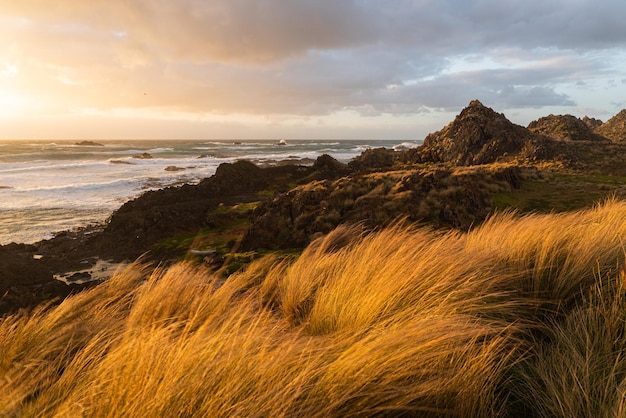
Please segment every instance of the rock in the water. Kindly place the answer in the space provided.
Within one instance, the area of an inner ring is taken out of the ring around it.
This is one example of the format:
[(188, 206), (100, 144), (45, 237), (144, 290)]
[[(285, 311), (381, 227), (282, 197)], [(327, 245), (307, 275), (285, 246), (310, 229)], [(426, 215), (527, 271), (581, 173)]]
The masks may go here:
[(77, 142), (73, 145), (82, 146), (96, 146), (101, 147), (105, 146), (103, 144), (91, 141), (86, 140), (84, 141)]
[(132, 158), (141, 159), (153, 159), (154, 157), (150, 154), (146, 152), (144, 152), (144, 153), (132, 156), (134, 157)]

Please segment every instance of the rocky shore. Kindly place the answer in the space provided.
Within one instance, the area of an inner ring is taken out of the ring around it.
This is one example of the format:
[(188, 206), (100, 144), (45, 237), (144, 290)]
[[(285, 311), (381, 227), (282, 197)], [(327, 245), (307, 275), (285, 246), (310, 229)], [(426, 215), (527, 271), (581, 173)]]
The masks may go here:
[[(102, 262), (115, 263), (131, 262), (141, 257), (144, 262), (167, 263), (185, 258), (193, 262), (205, 262), (226, 273), (240, 267), (256, 255), (269, 251), (299, 251), (313, 239), (344, 223), (359, 224), (368, 231), (399, 221), (427, 224), (434, 228), (467, 230), (480, 223), (496, 210), (511, 208), (521, 211), (567, 210), (591, 204), (608, 196), (626, 196), (626, 167), (622, 164), (626, 153), (626, 112), (622, 111), (606, 123), (565, 115), (542, 118), (526, 127), (513, 124), (505, 116), (473, 100), (449, 125), (425, 138), (423, 146), (409, 150), (370, 149), (346, 165), (327, 155), (319, 157), (312, 165), (286, 164), (264, 167), (245, 161), (220, 165), (215, 174), (196, 185), (185, 185), (148, 192), (120, 207), (105, 224), (59, 234), (53, 238), (32, 245), (16, 244), (0, 246), (0, 315), (30, 308), (44, 301), (54, 301), (98, 283)], [(64, 277), (69, 284), (55, 278)]]

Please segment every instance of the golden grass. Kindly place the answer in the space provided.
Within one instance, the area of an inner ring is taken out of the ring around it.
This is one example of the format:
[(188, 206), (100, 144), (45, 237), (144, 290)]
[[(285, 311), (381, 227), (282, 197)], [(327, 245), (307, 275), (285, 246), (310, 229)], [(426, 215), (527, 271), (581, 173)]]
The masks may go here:
[(0, 319), (0, 416), (19, 417), (115, 417), (182, 416), (241, 417), (448, 416), (623, 416), (626, 412), (626, 282), (622, 241), (626, 235), (626, 202), (610, 201), (586, 211), (554, 215), (499, 214), (468, 233), (443, 233), (397, 225), (366, 236), (359, 227), (341, 227), (309, 246), (297, 260), (289, 262), (266, 257), (224, 280), (202, 269), (182, 263), (167, 269), (151, 269), (135, 264), (103, 284), (67, 299), (59, 305)]
[(569, 313), (563, 322), (553, 324), (551, 342), (539, 348), (536, 357), (529, 363), (530, 367), (525, 378), (527, 384), (520, 387), (537, 399), (537, 409), (545, 416), (600, 417), (626, 417), (626, 275), (622, 269), (614, 283), (601, 281), (585, 295), (583, 302)]

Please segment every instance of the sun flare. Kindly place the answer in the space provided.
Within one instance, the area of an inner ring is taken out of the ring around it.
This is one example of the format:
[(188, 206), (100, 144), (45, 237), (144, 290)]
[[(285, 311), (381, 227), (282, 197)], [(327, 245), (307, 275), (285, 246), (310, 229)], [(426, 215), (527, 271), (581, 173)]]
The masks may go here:
[(24, 104), (24, 98), (18, 95), (12, 93), (4, 89), (0, 89), (0, 118), (4, 118), (13, 116), (17, 114)]

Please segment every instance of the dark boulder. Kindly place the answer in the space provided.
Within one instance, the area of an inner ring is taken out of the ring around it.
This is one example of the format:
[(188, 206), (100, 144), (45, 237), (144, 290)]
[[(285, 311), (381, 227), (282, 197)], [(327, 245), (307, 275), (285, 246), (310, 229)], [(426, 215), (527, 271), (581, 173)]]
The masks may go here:
[(315, 160), (312, 166), (313, 170), (314, 170), (312, 174), (307, 180), (336, 179), (349, 174), (353, 170), (347, 165), (340, 162), (328, 154), (323, 154)]
[(382, 148), (373, 148), (365, 150), (361, 155), (356, 157), (348, 163), (350, 168), (356, 171), (369, 171), (389, 169), (393, 167), (401, 153), (392, 149)]

